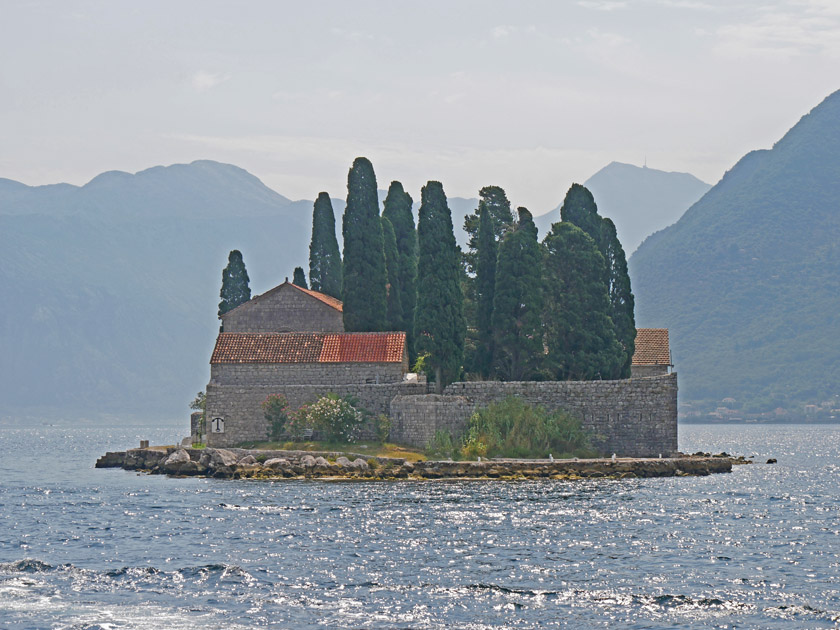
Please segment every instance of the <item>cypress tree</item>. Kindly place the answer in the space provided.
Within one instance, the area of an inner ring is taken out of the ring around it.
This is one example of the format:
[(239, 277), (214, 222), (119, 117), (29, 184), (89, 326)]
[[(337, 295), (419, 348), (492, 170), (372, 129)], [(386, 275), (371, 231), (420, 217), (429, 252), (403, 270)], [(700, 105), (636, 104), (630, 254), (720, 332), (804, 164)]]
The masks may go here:
[(616, 335), (622, 346), (624, 356), (620, 373), (617, 377), (625, 378), (630, 376), (630, 368), (635, 347), (635, 331), (634, 302), (625, 254), (617, 235), (614, 223), (608, 218), (599, 216), (595, 199), (589, 190), (578, 184), (573, 184), (567, 193), (561, 208), (561, 218), (579, 227), (593, 239), (606, 262), (604, 275), (604, 279), (610, 298), (610, 315), (615, 327)]
[(250, 300), (251, 294), (249, 286), (249, 279), (240, 250), (232, 250), (229, 254), (228, 263), (222, 273), (222, 283), (220, 293), (221, 300), (219, 304), (218, 313), (220, 317), (241, 304)]
[(493, 336), (492, 319), (495, 290), (497, 257), (498, 247), (489, 210), (483, 205), (479, 206), (479, 225), (477, 235), (477, 248), (475, 288), (476, 296), (476, 314), (477, 346), (474, 369), (484, 378), (488, 377), (492, 371), (493, 357)]
[(308, 289), (307, 283), (304, 271), (302, 267), (299, 266), (294, 268), (293, 277), (293, 284), (303, 288)]
[(320, 192), (314, 204), (312, 232), (309, 254), (309, 278), (312, 289), (340, 299), (342, 283), (342, 263), (336, 236), (334, 212), (329, 195), (325, 192)]
[(372, 164), (366, 158), (360, 157), (354, 161), (348, 175), (348, 195), (343, 221), (344, 254), (343, 259), (343, 314), (345, 330), (349, 332), (385, 331), (387, 319), (386, 273), (382, 231), (378, 207), (377, 185)]
[(465, 332), (465, 324), (463, 314), (463, 298), (459, 281), (460, 276), (459, 251), (456, 245), (450, 211), (441, 182), (429, 181), (422, 190), (418, 226), (418, 291), (416, 317), (416, 327), (418, 351), (428, 353), (427, 363), (434, 372), (438, 393), (459, 374), (463, 357)]
[(636, 332), (634, 310), (635, 299), (632, 291), (625, 253), (617, 235), (614, 223), (608, 218), (602, 218), (602, 240), (605, 246), (604, 253), (609, 273), (608, 284), (611, 318), (614, 324), (617, 338), (623, 349), (623, 362), (618, 378), (630, 378), (632, 358), (635, 350), (635, 342)]
[(417, 296), (417, 233), (412, 212), (413, 201), (410, 195), (404, 191), (402, 184), (394, 180), (390, 185), (385, 199), (382, 216), (388, 219), (393, 227), (399, 259), (399, 278), (400, 304), (402, 311), (402, 323), (395, 329), (406, 331), (410, 365), (414, 366), (416, 359), (414, 325)]
[(395, 234), (392, 223), (383, 215), (381, 219), (383, 232), (384, 250), (388, 280), (387, 293), (387, 323), (389, 330), (398, 331), (403, 323), (403, 314), (401, 304), (401, 296), (399, 272), (399, 259)]
[(543, 306), (541, 279), (542, 254), (537, 239), (537, 230), (529, 211), (524, 208), (518, 208), (519, 220), (514, 230), (508, 231), (499, 246), (492, 319), (495, 347), (494, 362), (500, 376), (508, 380), (527, 380), (533, 377), (539, 369), (543, 355), (541, 321)]
[(548, 351), (548, 361), (553, 377), (562, 380), (592, 380), (618, 378), (623, 362), (623, 350), (616, 337), (614, 325), (610, 317), (610, 307), (608, 291), (603, 279), (607, 265), (594, 240), (578, 227), (568, 222), (554, 223), (544, 242), (545, 252), (545, 285), (546, 297), (544, 321), (545, 341)]
[(486, 209), (490, 217), (496, 243), (500, 241), (504, 232), (514, 224), (514, 217), (511, 211), (511, 205), (504, 190), (498, 186), (487, 186), (480, 189), (479, 194), (479, 207), (471, 214), (466, 216), (464, 222), (464, 229), (468, 235), (468, 251), (464, 255), (467, 271), (473, 274), (476, 270), (478, 243), (478, 234), (480, 223), (480, 213), (482, 208)]

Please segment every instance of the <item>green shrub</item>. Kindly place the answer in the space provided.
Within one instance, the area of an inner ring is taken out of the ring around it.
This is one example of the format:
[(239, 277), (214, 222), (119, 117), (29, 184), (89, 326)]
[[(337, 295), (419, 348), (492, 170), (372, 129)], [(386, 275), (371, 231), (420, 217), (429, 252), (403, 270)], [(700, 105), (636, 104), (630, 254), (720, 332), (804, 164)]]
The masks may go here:
[(384, 414), (380, 414), (374, 419), (377, 438), (380, 443), (384, 443), (388, 438), (391, 430), (392, 424), (391, 418)]
[(380, 467), (380, 464), (378, 459), (374, 458), (371, 458), (367, 460), (368, 465), (370, 469), (374, 470)]
[(434, 437), (427, 446), (424, 453), (429, 457), (438, 459), (449, 458), (455, 458), (458, 453), (458, 449), (449, 431), (444, 429), (438, 429), (435, 433)]
[(293, 413), (290, 431), (297, 435), (302, 435), (304, 429), (311, 428), (319, 433), (320, 440), (344, 443), (351, 443), (357, 441), (361, 427), (365, 420), (365, 413), (353, 404), (355, 400), (349, 397), (342, 398), (333, 393), (329, 393), (309, 405), (303, 405), (297, 411)]
[(503, 400), (476, 411), (469, 420), (469, 429), (460, 453), (465, 457), (473, 458), (478, 456), (524, 458), (543, 458), (552, 453), (555, 457), (593, 455), (589, 434), (582, 429), (579, 420), (562, 411), (548, 412), (542, 407), (529, 405), (519, 398), (511, 396)]
[(280, 439), (284, 433), (286, 424), (288, 420), (288, 403), (285, 397), (280, 394), (271, 394), (262, 402), (262, 407), (266, 421), (268, 422), (270, 440), (275, 441)]

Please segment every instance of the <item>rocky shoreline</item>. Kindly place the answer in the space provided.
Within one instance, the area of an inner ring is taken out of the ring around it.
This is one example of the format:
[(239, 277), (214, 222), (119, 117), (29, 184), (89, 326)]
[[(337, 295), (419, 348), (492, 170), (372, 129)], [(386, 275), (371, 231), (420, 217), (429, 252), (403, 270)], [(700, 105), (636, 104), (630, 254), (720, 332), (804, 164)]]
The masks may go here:
[(119, 468), (155, 474), (208, 477), (228, 479), (346, 479), (350, 480), (439, 479), (532, 479), (639, 478), (685, 476), (702, 476), (717, 473), (731, 472), (733, 465), (752, 463), (742, 457), (702, 454), (662, 458), (571, 459), (541, 460), (430, 461), (411, 462), (403, 458), (371, 457), (356, 453), (204, 448), (153, 447), (106, 453), (96, 461), (95, 468)]

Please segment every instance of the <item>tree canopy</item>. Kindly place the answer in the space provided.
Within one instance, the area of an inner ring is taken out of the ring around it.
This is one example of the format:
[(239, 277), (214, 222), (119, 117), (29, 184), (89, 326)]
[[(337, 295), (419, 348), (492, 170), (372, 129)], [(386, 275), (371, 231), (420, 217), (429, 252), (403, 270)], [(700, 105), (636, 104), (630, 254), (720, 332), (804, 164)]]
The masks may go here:
[(386, 288), (387, 280), (381, 220), (380, 222), (376, 179), (372, 165), (368, 159), (359, 156), (354, 162), (348, 174), (348, 194), (343, 220), (344, 253), (343, 260), (343, 313), (345, 330), (349, 332), (381, 331), (387, 327), (387, 303)]
[(342, 284), (342, 264), (336, 234), (334, 213), (330, 197), (326, 192), (320, 192), (314, 204), (311, 240), (309, 254), (309, 278), (312, 289), (340, 299)]
[(492, 318), (492, 325), (494, 341), (494, 362), (498, 376), (506, 380), (530, 380), (537, 372), (543, 356), (542, 327), (543, 304), (541, 270), (542, 254), (537, 239), (537, 230), (529, 211), (524, 208), (518, 208), (519, 219), (515, 228), (506, 233), (499, 246)]
[(422, 188), (418, 227), (419, 258), (418, 263), (418, 292), (416, 318), (416, 327), (418, 351), (428, 354), (427, 363), (434, 373), (438, 391), (459, 375), (463, 356), (466, 329), (463, 314), (463, 297), (459, 281), (460, 277), (459, 251), (456, 245), (450, 211), (441, 182), (430, 181)]
[(302, 267), (299, 266), (294, 268), (293, 275), (293, 284), (300, 287), (308, 289), (307, 283), (304, 271)]
[(413, 199), (404, 189), (400, 181), (391, 181), (385, 201), (382, 216), (388, 219), (393, 227), (399, 261), (398, 269), (400, 300), (400, 306), (402, 310), (402, 322), (395, 330), (406, 331), (410, 365), (416, 360), (414, 326), (417, 297), (417, 233), (412, 212)]
[(250, 300), (251, 295), (248, 275), (241, 252), (233, 249), (229, 254), (228, 263), (222, 273), (222, 283), (220, 293), (221, 300), (219, 304), (218, 313), (220, 317), (241, 304)]
[(399, 258), (397, 250), (396, 238), (392, 224), (385, 216), (381, 217), (383, 231), (384, 249), (388, 281), (387, 290), (387, 325), (390, 330), (399, 330), (403, 323), (403, 314), (401, 304), (401, 296), (399, 270)]

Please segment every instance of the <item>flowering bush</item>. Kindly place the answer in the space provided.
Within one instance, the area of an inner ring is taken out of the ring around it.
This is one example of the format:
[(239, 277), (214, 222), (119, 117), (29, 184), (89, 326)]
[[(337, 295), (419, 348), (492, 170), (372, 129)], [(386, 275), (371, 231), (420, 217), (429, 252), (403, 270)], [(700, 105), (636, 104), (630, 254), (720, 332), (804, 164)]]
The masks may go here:
[(294, 413), (292, 422), (296, 429), (311, 428), (319, 433), (322, 439), (329, 441), (353, 442), (358, 439), (361, 427), (365, 420), (365, 414), (354, 405), (352, 400), (330, 393), (320, 398), (312, 404), (303, 406)]
[(268, 424), (270, 439), (275, 440), (280, 439), (283, 434), (288, 418), (288, 403), (285, 397), (279, 394), (271, 394), (262, 402), (262, 408), (264, 412), (264, 416)]

